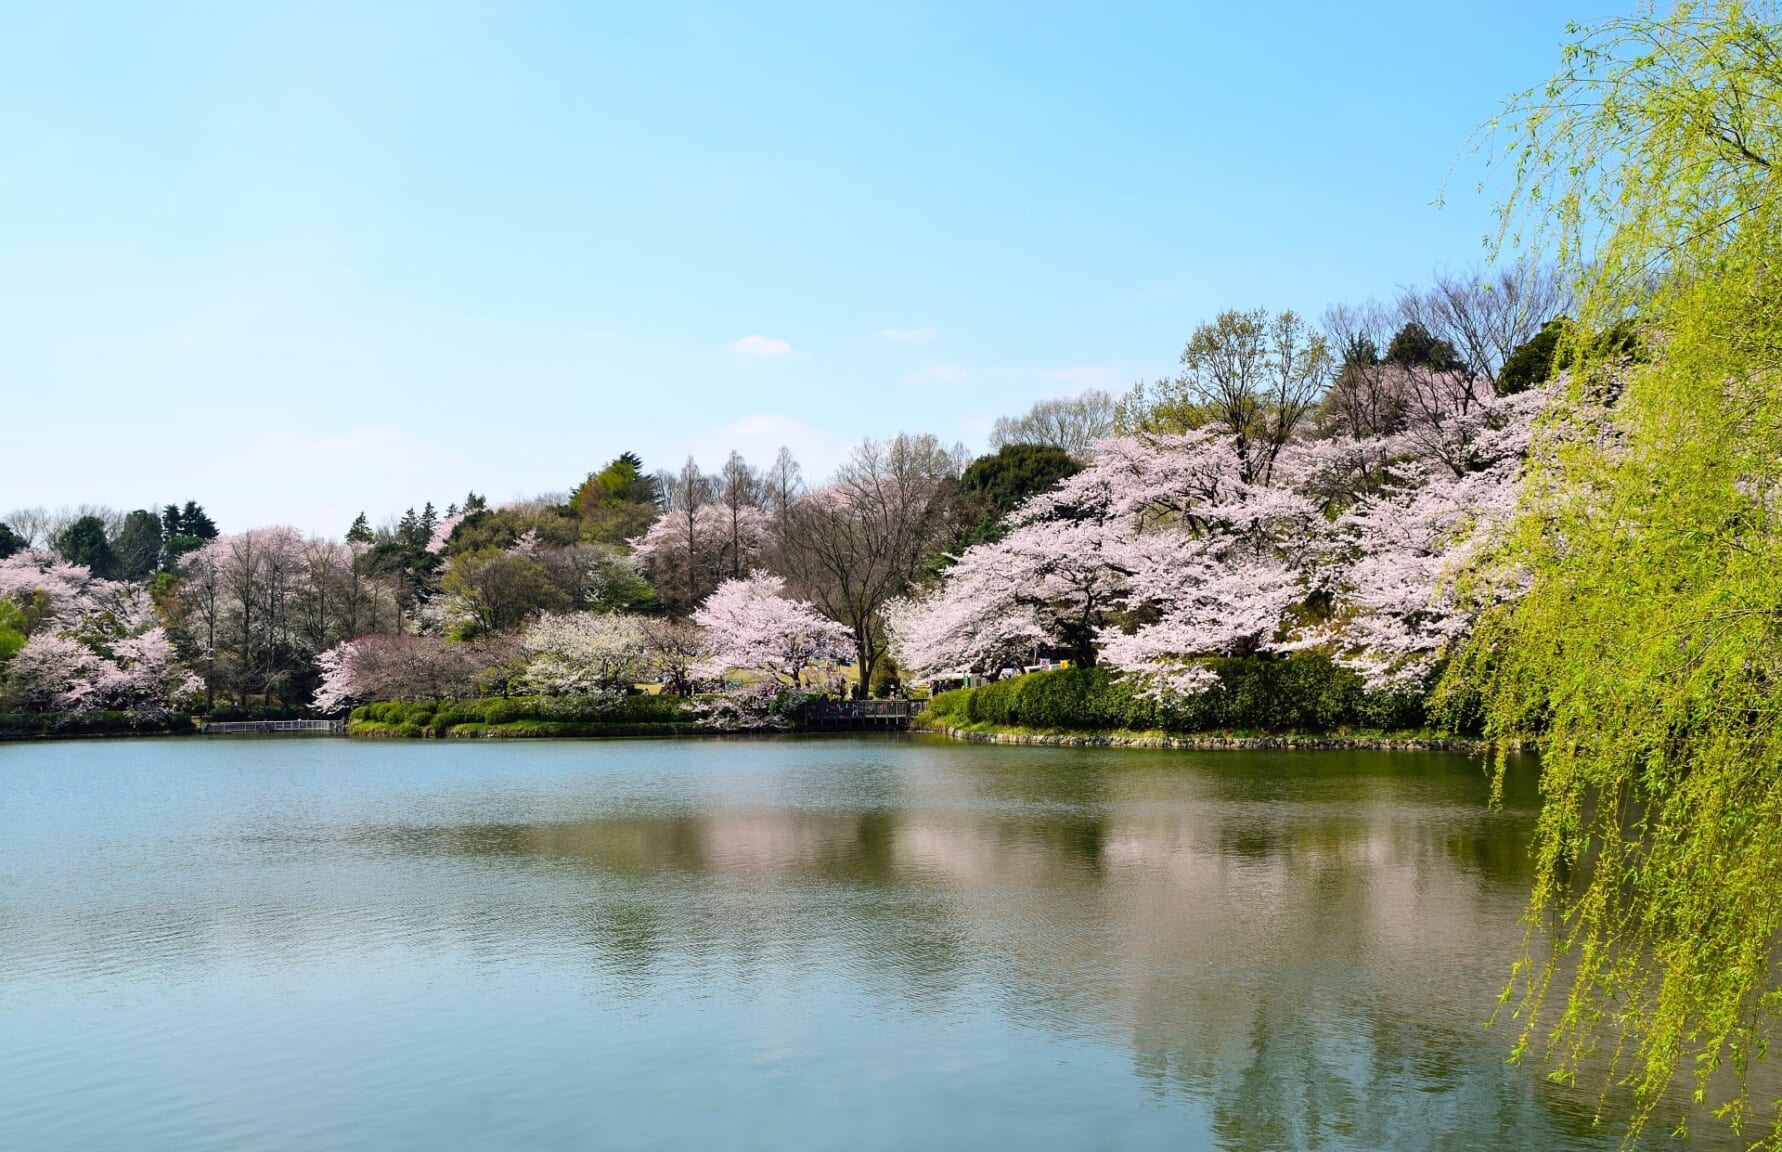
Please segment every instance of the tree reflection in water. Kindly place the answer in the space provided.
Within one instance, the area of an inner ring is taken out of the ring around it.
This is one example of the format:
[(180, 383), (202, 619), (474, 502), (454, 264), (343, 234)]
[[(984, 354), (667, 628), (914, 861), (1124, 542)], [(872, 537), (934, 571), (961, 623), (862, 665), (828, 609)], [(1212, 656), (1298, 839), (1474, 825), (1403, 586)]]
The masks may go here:
[(1058, 1034), (1114, 1039), (1131, 1046), (1134, 1072), (1161, 1097), (1180, 1092), (1209, 1103), (1216, 1140), (1226, 1149), (1475, 1146), (1483, 1116), (1498, 1147), (1537, 1147), (1557, 1130), (1589, 1144), (1615, 1141), (1590, 1127), (1588, 1102), (1540, 1083), (1537, 1070), (1503, 1068), (1503, 1035), (1485, 1031), (1530, 875), (1524, 846), (1531, 815), (1533, 767), (1515, 777), (1505, 810), (1488, 810), (1482, 769), (1456, 757), (1409, 753), (1219, 754), (1184, 767), (1154, 754), (951, 750), (936, 763), (899, 766), (896, 796), (867, 811), (750, 804), (507, 827), (464, 826), (402, 835), (409, 851), (514, 858), (581, 868), (558, 876), (591, 892), (578, 926), (591, 957), (643, 998), (659, 976), (698, 962), (781, 981), (818, 966), (840, 967), (904, 1006), (943, 1014), (974, 988), (992, 987), (1009, 1015)]
[(215, 746), (199, 749), (106, 812), (135, 812), (105, 859), (57, 847), (53, 792), (21, 793), (8, 864), (18, 879), (0, 934), (0, 989), (47, 974), (96, 982), (126, 968), (174, 981), (225, 954), (272, 969), (349, 962), (392, 972), (467, 959), (487, 971), (581, 972), (588, 993), (644, 1016), (689, 999), (761, 1008), (774, 1023), (777, 1050), (835, 1059), (827, 1043), (874, 1044), (874, 1022), (816, 1037), (811, 1013), (861, 1001), (898, 1035), (946, 1037), (958, 1020), (997, 1020), (990, 1042), (1033, 1052), (1087, 1043), (1127, 1061), (1154, 1107), (1179, 1113), (1186, 1145), (1209, 1140), (1224, 1148), (1615, 1147), (1615, 1134), (1591, 1130), (1589, 1100), (1504, 1063), (1509, 1036), (1484, 1029), (1516, 945), (1529, 875), (1525, 846), (1535, 802), (1532, 765), (1515, 773), (1505, 807), (1489, 809), (1484, 769), (1465, 757), (1409, 753), (1185, 753), (960, 746), (914, 739), (338, 748), (340, 775), (317, 781), (316, 753), (261, 747), (255, 772), (203, 764)]

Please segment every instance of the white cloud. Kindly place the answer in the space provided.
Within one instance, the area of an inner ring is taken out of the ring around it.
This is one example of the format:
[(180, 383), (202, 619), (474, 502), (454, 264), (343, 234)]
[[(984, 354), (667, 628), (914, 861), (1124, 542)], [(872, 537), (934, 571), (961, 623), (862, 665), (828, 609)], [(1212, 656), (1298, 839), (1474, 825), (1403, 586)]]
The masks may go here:
[(878, 331), (879, 338), (889, 342), (907, 344), (927, 343), (935, 339), (938, 334), (934, 327), (918, 327), (916, 328), (883, 328)]
[(733, 354), (758, 358), (787, 358), (794, 354), (794, 348), (790, 343), (783, 339), (754, 335), (749, 335), (729, 343), (727, 347)]
[(962, 383), (970, 377), (969, 371), (961, 365), (953, 363), (927, 363), (902, 378), (905, 385), (918, 386), (930, 384), (951, 384)]

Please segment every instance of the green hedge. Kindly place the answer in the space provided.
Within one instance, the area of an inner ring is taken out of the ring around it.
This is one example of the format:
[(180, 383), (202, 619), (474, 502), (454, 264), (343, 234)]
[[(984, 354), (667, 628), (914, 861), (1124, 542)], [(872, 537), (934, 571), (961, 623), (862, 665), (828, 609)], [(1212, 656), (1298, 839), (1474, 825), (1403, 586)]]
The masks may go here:
[(1004, 726), (1082, 730), (1127, 730), (1187, 733), (1212, 731), (1331, 732), (1347, 729), (1405, 731), (1423, 728), (1428, 720), (1422, 696), (1368, 691), (1358, 675), (1319, 656), (1299, 655), (1285, 659), (1216, 659), (1205, 662), (1220, 680), (1202, 694), (1163, 702), (1145, 695), (1141, 683), (1099, 667), (1032, 673), (977, 688), (940, 694), (930, 703), (930, 712), (940, 720)]
[(955, 722), (962, 722), (969, 719), (968, 708), (974, 690), (962, 688), (937, 694), (930, 699), (927, 711), (929, 715)]
[(73, 714), (40, 713), (0, 714), (0, 739), (22, 739), (56, 737), (171, 735), (194, 734), (196, 730), (190, 715), (183, 713), (149, 715), (119, 711), (93, 711)]
[(453, 701), (398, 701), (371, 703), (352, 710), (350, 730), (368, 734), (387, 734), (414, 737), (447, 735), (458, 729), (462, 735), (506, 728), (566, 734), (571, 729), (693, 724), (694, 719), (683, 697), (636, 694), (613, 702), (573, 697), (488, 698)]

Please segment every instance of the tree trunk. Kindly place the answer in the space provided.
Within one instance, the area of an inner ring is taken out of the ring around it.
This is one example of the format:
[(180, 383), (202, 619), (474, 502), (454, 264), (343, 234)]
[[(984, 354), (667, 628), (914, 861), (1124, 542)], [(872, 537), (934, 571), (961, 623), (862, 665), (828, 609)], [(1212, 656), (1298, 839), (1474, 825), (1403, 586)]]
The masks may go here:
[(860, 698), (864, 699), (869, 691), (871, 675), (877, 659), (870, 641), (869, 635), (864, 628), (855, 629)]

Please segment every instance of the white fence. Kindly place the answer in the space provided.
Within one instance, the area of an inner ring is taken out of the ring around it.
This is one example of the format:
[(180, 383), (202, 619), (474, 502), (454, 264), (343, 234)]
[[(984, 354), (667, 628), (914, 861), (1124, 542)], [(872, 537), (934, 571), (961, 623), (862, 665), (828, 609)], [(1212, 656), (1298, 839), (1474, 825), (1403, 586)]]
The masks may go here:
[(344, 721), (321, 719), (317, 720), (246, 721), (204, 723), (199, 730), (205, 734), (260, 734), (300, 732), (331, 734), (344, 733)]

